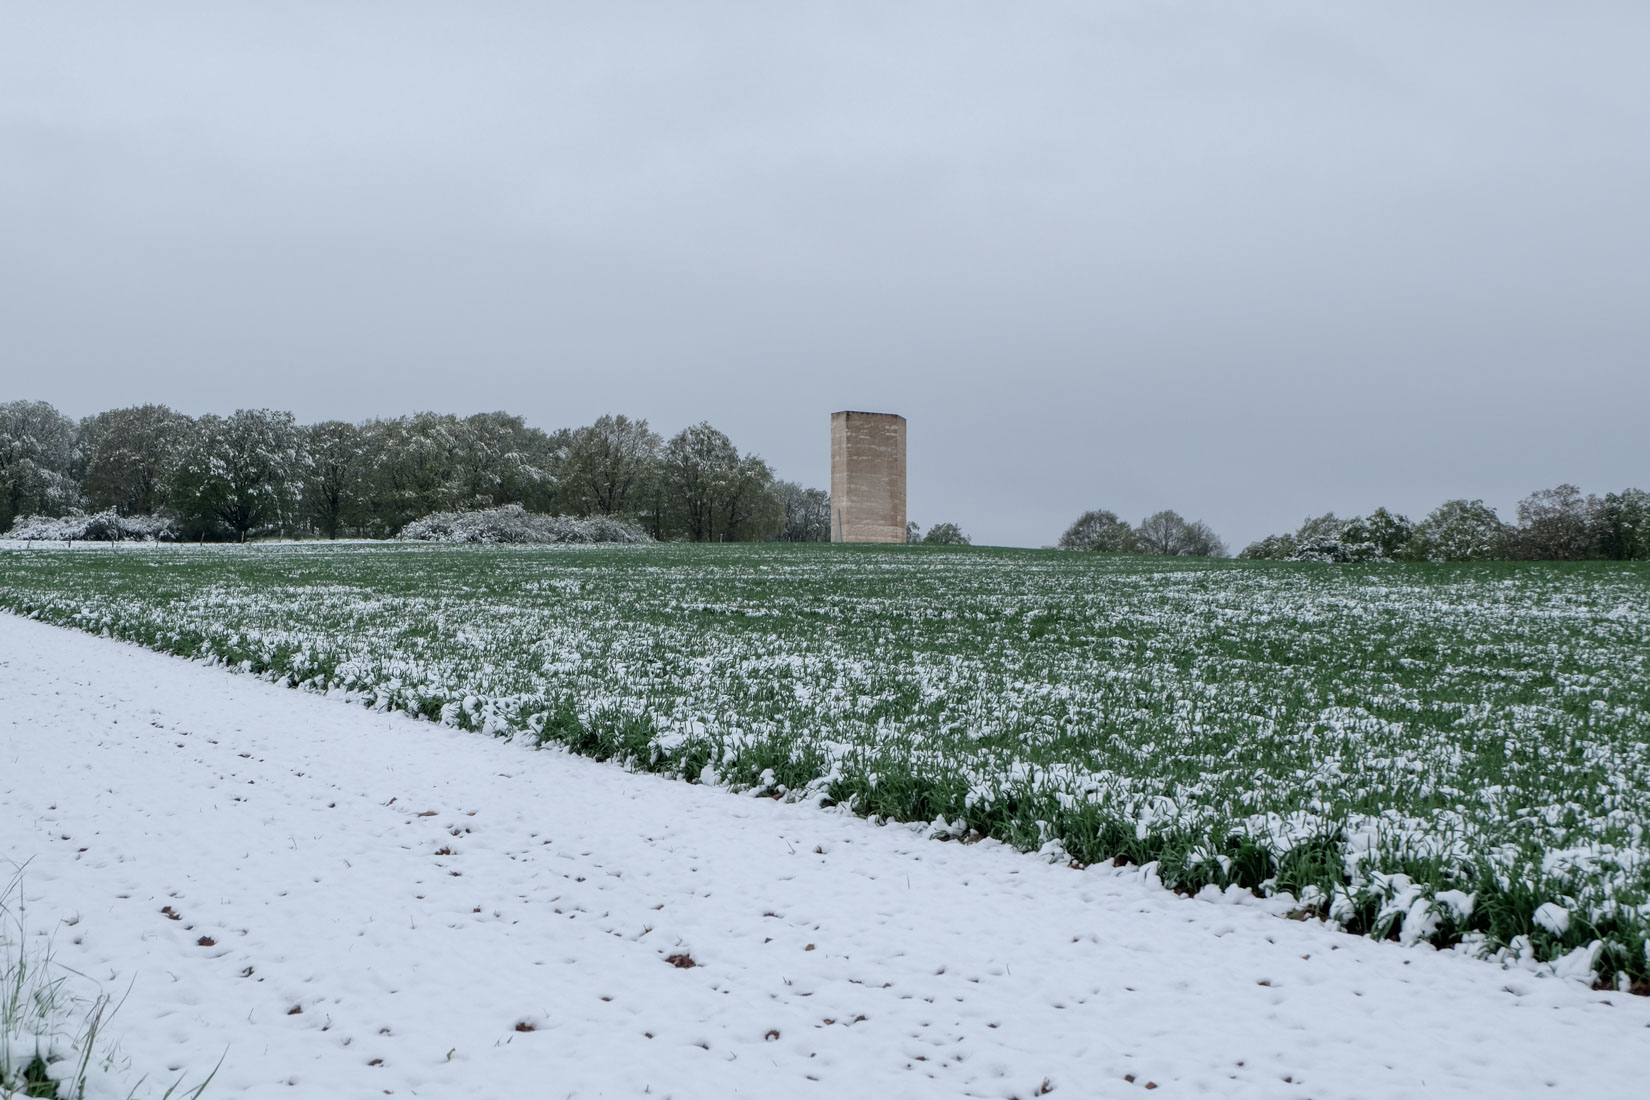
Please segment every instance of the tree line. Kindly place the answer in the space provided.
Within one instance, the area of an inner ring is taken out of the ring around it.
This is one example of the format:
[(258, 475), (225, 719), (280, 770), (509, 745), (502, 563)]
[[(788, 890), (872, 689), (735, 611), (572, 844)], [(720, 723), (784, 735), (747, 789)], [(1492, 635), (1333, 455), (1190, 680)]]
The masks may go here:
[(0, 405), (0, 532), (27, 516), (58, 517), (87, 511), (125, 517), (162, 517), (180, 537), (241, 540), (263, 534), (388, 538), (416, 519), (435, 513), (520, 505), (531, 513), (624, 517), (658, 539), (827, 541), (830, 536), (830, 501), (826, 492), (779, 479), (760, 456), (741, 452), (726, 434), (702, 421), (665, 439), (644, 421), (609, 414), (584, 427), (544, 431), (505, 411), (459, 416), (425, 411), (395, 418), (299, 424), (291, 413), (266, 408), (192, 417), (158, 404), (114, 409), (75, 421), (45, 402), (14, 401)]
[(1057, 544), (1059, 549), (1119, 553), (1137, 553), (1172, 556), (1225, 557), (1228, 553), (1226, 545), (1210, 527), (1201, 521), (1188, 521), (1172, 510), (1160, 511), (1145, 518), (1136, 526), (1132, 526), (1111, 511), (1102, 509), (1085, 512), (1063, 533)]
[(1650, 494), (1638, 489), (1584, 496), (1576, 485), (1566, 484), (1533, 492), (1517, 504), (1517, 523), (1508, 523), (1481, 500), (1447, 500), (1418, 523), (1381, 507), (1367, 516), (1344, 520), (1331, 514), (1310, 518), (1294, 533), (1269, 536), (1246, 547), (1240, 558), (1348, 562), (1382, 560), (1443, 561), (1496, 560), (1650, 560)]
[[(1418, 523), (1382, 507), (1365, 516), (1343, 519), (1331, 513), (1307, 519), (1296, 532), (1267, 536), (1242, 549), (1238, 558), (1330, 562), (1516, 560), (1650, 560), (1650, 493), (1636, 489), (1585, 497), (1577, 486), (1566, 484), (1532, 493), (1517, 505), (1517, 523), (1507, 523), (1481, 500), (1447, 500)], [(1203, 522), (1188, 522), (1172, 511), (1158, 512), (1133, 527), (1108, 510), (1093, 510), (1081, 515), (1058, 540), (1061, 549), (1107, 552), (1220, 557), (1227, 553), (1224, 544)]]

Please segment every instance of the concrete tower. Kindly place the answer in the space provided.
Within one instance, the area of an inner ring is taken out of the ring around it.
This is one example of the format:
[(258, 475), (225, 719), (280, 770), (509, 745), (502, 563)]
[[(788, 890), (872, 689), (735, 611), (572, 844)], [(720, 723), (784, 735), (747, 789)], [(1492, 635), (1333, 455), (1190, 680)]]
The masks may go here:
[(832, 542), (902, 543), (906, 541), (906, 419), (898, 414), (843, 411), (831, 414), (831, 476)]

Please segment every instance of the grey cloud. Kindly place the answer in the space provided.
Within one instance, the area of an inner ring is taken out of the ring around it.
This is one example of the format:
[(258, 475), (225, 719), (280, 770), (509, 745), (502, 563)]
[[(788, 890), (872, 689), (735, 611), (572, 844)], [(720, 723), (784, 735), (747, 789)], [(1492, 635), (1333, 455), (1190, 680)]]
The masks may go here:
[(6, 396), (42, 397), (73, 413), (155, 399), (195, 412), (274, 404), (307, 419), (505, 407), (549, 428), (623, 410), (670, 429), (707, 417), (790, 477), (823, 485), (830, 410), (886, 407), (910, 418), (911, 515), (925, 524), (949, 518), (985, 542), (1048, 544), (1080, 510), (1105, 505), (1134, 519), (1163, 506), (1206, 519), (1235, 546), (1315, 512), (1391, 506), (1420, 514), (1449, 496), (1483, 496), (1506, 511), (1526, 491), (1568, 479), (1598, 490), (1650, 483), (1641, 438), (1648, 380), (1650, 97), (1641, 57), (1650, 19), (1642, 5), (1424, 5), (1102, 3), (601, 4), (6, 5), (0, 44), (0, 363)]

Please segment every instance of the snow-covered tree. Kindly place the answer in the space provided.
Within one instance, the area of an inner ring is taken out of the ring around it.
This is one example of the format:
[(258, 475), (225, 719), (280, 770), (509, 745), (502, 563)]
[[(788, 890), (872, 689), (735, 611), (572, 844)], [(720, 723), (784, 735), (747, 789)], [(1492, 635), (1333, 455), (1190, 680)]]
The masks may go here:
[(1518, 527), (1516, 546), (1518, 556), (1533, 560), (1580, 560), (1595, 556), (1595, 535), (1593, 518), (1602, 503), (1596, 498), (1584, 498), (1579, 488), (1572, 484), (1563, 484), (1553, 488), (1536, 491), (1525, 498), (1517, 505)]
[(1415, 527), (1411, 555), (1423, 560), (1446, 561), (1486, 560), (1505, 557), (1513, 530), (1500, 520), (1495, 511), (1480, 500), (1458, 500), (1444, 502)]
[[(1376, 540), (1370, 519), (1358, 517), (1342, 522), (1330, 514), (1309, 521), (1294, 538), (1296, 548), (1289, 560), (1340, 563), (1364, 562), (1384, 559), (1382, 549)], [(1380, 518), (1374, 521), (1384, 529), (1391, 526), (1392, 517), (1382, 509)]]
[(324, 536), (335, 539), (348, 526), (357, 526), (364, 522), (367, 469), (365, 435), (359, 426), (340, 421), (327, 421), (302, 428), (304, 448), (310, 460), (305, 470), (302, 498), (304, 514)]
[(529, 502), (554, 481), (548, 469), (551, 449), (548, 438), (540, 429), (528, 427), (522, 417), (500, 412), (473, 414), (458, 424), (456, 457), (457, 463), (455, 493), (467, 506), (478, 507)]
[(361, 426), (366, 481), (361, 492), (366, 525), (379, 534), (392, 534), (412, 519), (438, 512), (481, 509), (514, 502), (541, 508), (551, 504), (549, 492), (555, 481), (550, 469), (554, 448), (549, 437), (517, 417), (503, 412), (483, 413), (465, 417), (426, 411), (409, 416), (371, 421)]
[(1292, 536), (1279, 536), (1279, 543), (1288, 545), (1288, 552), (1279, 556), (1290, 560), (1333, 562), (1344, 562), (1352, 560), (1340, 542), (1344, 523), (1333, 512), (1314, 517), (1308, 517)]
[(378, 535), (393, 534), (411, 520), (425, 515), (458, 509), (463, 497), (458, 487), (459, 451), (463, 444), (463, 432), (455, 415), (421, 412), (410, 416), (373, 420), (362, 425), (364, 454), (368, 476), (363, 502), (370, 528)]
[(204, 416), (197, 422), (196, 438), (180, 462), (172, 487), (173, 506), (191, 533), (205, 534), (221, 528), (243, 542), (247, 534), (270, 525), (291, 522), (302, 495), (303, 481), (308, 465), (300, 431), (290, 413), (265, 409), (239, 410), (230, 417)]
[(1637, 489), (1627, 489), (1620, 493), (1609, 493), (1596, 503), (1592, 519), (1597, 549), (1602, 557), (1615, 560), (1650, 560), (1650, 493)]
[(1380, 559), (1397, 560), (1405, 556), (1407, 547), (1414, 535), (1414, 525), (1406, 515), (1391, 512), (1383, 506), (1378, 508), (1367, 516), (1350, 522), (1343, 530), (1343, 537), (1355, 543), (1368, 543), (1375, 547)]
[(781, 500), (773, 491), (773, 473), (764, 460), (752, 453), (742, 457), (728, 436), (703, 421), (682, 430), (665, 445), (653, 489), (652, 521), (655, 537), (682, 537), (694, 541), (741, 541), (772, 538), (782, 530), (784, 518)]
[(0, 532), (8, 529), (16, 518), (23, 515), (60, 516), (81, 504), (81, 493), (73, 472), (77, 461), (77, 431), (75, 423), (46, 402), (17, 400), (0, 404)]
[(1332, 513), (1307, 518), (1295, 533), (1268, 536), (1249, 545), (1239, 556), (1248, 559), (1292, 560), (1343, 563), (1394, 559), (1411, 539), (1414, 527), (1406, 517), (1394, 514), (1383, 507), (1366, 516), (1343, 521)]
[(1315, 539), (1324, 538), (1339, 539), (1346, 523), (1331, 512), (1315, 517), (1308, 517), (1297, 530), (1293, 536), (1298, 545)]
[(85, 476), (86, 491), (92, 508), (111, 509), (121, 516), (154, 515), (166, 504), (167, 487), (193, 432), (193, 420), (162, 405), (144, 405), (102, 412), (82, 422), (81, 431), (88, 448)]
[(768, 539), (776, 536), (782, 528), (784, 515), (780, 498), (773, 491), (774, 478), (771, 469), (763, 459), (753, 454), (748, 454), (741, 458), (729, 477), (721, 482), (717, 506), (713, 536), (731, 541), (744, 541)]
[(663, 440), (649, 428), (648, 422), (610, 414), (598, 418), (593, 424), (573, 430), (568, 436), (561, 467), (561, 499), (574, 514), (627, 514), (643, 509), (648, 482), (656, 474)]
[(717, 502), (724, 482), (732, 478), (739, 464), (739, 455), (730, 438), (704, 421), (684, 429), (667, 443), (663, 458), (663, 477), (682, 532), (691, 541), (706, 541), (713, 537)]
[(1116, 553), (1130, 553), (1137, 548), (1135, 530), (1110, 510), (1092, 510), (1084, 513), (1063, 533), (1057, 544), (1060, 549)]
[(456, 508), (460, 498), (457, 490), (458, 453), (463, 441), (456, 416), (425, 411), (389, 422), (382, 468), (390, 476), (408, 510), (416, 515), (440, 507)]

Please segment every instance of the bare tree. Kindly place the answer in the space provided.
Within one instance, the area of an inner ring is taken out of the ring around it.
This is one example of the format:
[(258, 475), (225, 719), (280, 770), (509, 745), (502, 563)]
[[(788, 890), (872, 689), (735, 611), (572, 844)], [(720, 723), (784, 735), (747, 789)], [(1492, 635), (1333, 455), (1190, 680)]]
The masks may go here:
[(1185, 520), (1175, 512), (1166, 510), (1154, 514), (1141, 521), (1135, 531), (1137, 543), (1142, 551), (1149, 554), (1174, 555), (1185, 526)]
[(1224, 543), (1203, 521), (1188, 522), (1173, 511), (1162, 511), (1144, 519), (1135, 532), (1138, 545), (1146, 553), (1179, 556), (1222, 557), (1228, 552)]
[(1226, 557), (1228, 550), (1223, 540), (1204, 521), (1198, 520), (1186, 524), (1181, 542), (1177, 553), (1182, 556), (1209, 557)]

